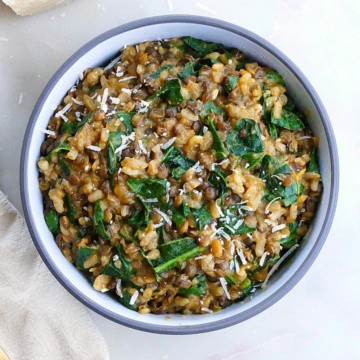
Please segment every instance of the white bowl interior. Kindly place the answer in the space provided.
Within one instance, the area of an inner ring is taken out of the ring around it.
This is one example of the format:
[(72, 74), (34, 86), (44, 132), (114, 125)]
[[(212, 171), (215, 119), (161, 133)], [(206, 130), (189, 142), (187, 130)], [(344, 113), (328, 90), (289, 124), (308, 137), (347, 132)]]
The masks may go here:
[[(76, 289), (84, 301), (91, 300), (114, 315), (119, 315), (140, 323), (169, 327), (210, 324), (221, 319), (226, 319), (243, 312), (257, 305), (276, 292), (295, 274), (313, 247), (324, 221), (330, 194), (331, 172), (329, 146), (320, 117), (312, 100), (303, 86), (293, 74), (282, 62), (265, 49), (246, 38), (229, 31), (212, 26), (183, 23), (161, 23), (138, 28), (122, 33), (110, 38), (94, 47), (74, 63), (63, 75), (55, 85), (46, 99), (37, 119), (33, 134), (29, 140), (29, 155), (27, 165), (26, 192), (29, 198), (30, 216), (35, 232), (42, 236), (38, 237), (45, 250), (46, 256), (52, 260), (57, 271), (63, 273), (68, 280), (71, 288)], [(251, 299), (229, 307), (216, 314), (199, 316), (161, 315), (141, 315), (124, 307), (110, 296), (95, 291), (82, 273), (66, 260), (56, 245), (52, 235), (48, 229), (43, 217), (43, 206), (41, 194), (38, 188), (38, 171), (36, 165), (39, 155), (39, 150), (44, 137), (40, 130), (46, 128), (49, 119), (56, 107), (61, 101), (66, 91), (75, 83), (79, 76), (86, 68), (93, 67), (110, 61), (124, 44), (134, 44), (142, 41), (184, 36), (189, 35), (210, 41), (218, 42), (230, 47), (235, 47), (247, 53), (250, 57), (279, 71), (285, 79), (289, 92), (301, 109), (309, 111), (309, 123), (315, 134), (321, 138), (319, 152), (321, 159), (320, 167), (323, 179), (324, 190), (322, 198), (312, 230), (291, 262), (285, 265), (283, 271), (276, 272), (270, 281), (267, 289), (255, 292)]]

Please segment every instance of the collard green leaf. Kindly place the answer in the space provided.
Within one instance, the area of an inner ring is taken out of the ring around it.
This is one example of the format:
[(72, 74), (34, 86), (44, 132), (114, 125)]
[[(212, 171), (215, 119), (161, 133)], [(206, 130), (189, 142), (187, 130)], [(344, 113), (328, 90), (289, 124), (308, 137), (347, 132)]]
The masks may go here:
[(59, 219), (57, 213), (53, 210), (51, 210), (47, 212), (45, 216), (45, 221), (50, 231), (55, 235), (57, 235), (59, 231)]
[(103, 221), (104, 218), (104, 214), (100, 204), (102, 200), (97, 200), (94, 204), (93, 224), (95, 230), (97, 234), (106, 239), (110, 239), (110, 235), (105, 229)]
[(209, 183), (217, 190), (218, 196), (218, 197), (222, 197), (225, 193), (227, 190), (226, 174), (219, 168), (215, 167), (214, 171), (210, 173), (209, 177), (208, 178)]
[(117, 298), (120, 303), (126, 307), (131, 310), (137, 311), (138, 307), (138, 305), (134, 304), (132, 305), (130, 304), (131, 296), (127, 289), (123, 289), (122, 292), (122, 297), (119, 297)]
[(193, 211), (193, 214), (199, 230), (202, 230), (205, 226), (211, 222), (212, 218), (212, 217), (205, 204), (202, 207)]
[(195, 68), (194, 70), (195, 62), (190, 61), (185, 64), (183, 69), (178, 75), (181, 79), (185, 79), (187, 77), (191, 75), (195, 75), (196, 73)]
[(285, 81), (284, 80), (280, 74), (274, 70), (268, 70), (265, 76), (267, 79), (271, 79), (272, 81), (273, 82), (280, 85), (285, 85)]
[(191, 213), (191, 212), (190, 208), (186, 205), (185, 204), (181, 204), (179, 207), (175, 207), (172, 212), (172, 220), (179, 228), (181, 225)]
[(268, 127), (269, 133), (271, 137), (275, 139), (278, 138), (278, 131), (276, 125), (274, 125), (271, 121), (271, 111), (269, 111), (267, 110), (266, 101), (267, 96), (264, 95), (263, 106), (263, 118), (265, 123)]
[(46, 158), (49, 162), (50, 161), (52, 156), (64, 151), (69, 151), (70, 149), (70, 145), (67, 143), (63, 143), (58, 145), (46, 156)]
[(69, 219), (72, 223), (76, 223), (77, 213), (76, 207), (75, 207), (69, 194), (67, 193), (65, 193), (64, 202), (65, 202), (66, 210), (67, 215)]
[(107, 151), (108, 161), (108, 174), (111, 179), (112, 179), (118, 167), (119, 161), (119, 159), (115, 152), (116, 149), (121, 146), (122, 142), (122, 138), (125, 134), (123, 132), (119, 131), (115, 131), (110, 133), (109, 134), (109, 138)]
[(228, 76), (225, 81), (225, 89), (227, 92), (231, 92), (236, 86), (239, 79), (239, 76), (235, 75), (231, 75), (233, 76)]
[(239, 212), (242, 213), (241, 204), (237, 205), (233, 205), (223, 209), (224, 216), (219, 219), (218, 227), (223, 229), (224, 232), (231, 236), (234, 235), (241, 235), (252, 232), (256, 228), (251, 228), (247, 226), (244, 222), (244, 217), (239, 215)]
[(158, 199), (166, 193), (166, 185), (167, 181), (162, 179), (146, 178), (148, 179), (136, 178), (130, 178), (126, 181), (131, 191), (148, 199), (152, 199), (154, 198)]
[(62, 171), (65, 176), (69, 176), (71, 172), (71, 171), (64, 158), (62, 157), (64, 156), (60, 156), (59, 161), (60, 167)]
[(310, 160), (308, 164), (307, 170), (308, 172), (312, 172), (319, 173), (319, 171), (316, 159), (317, 155), (317, 149), (315, 148), (313, 148), (311, 152), (310, 159)]
[(290, 248), (296, 244), (297, 233), (296, 233), (298, 225), (296, 222), (295, 222), (288, 224), (290, 232), (289, 236), (280, 240), (280, 243), (282, 247), (286, 248)]
[(144, 202), (140, 197), (137, 197), (137, 201), (141, 204), (141, 209), (136, 210), (134, 214), (129, 218), (128, 222), (134, 229), (144, 228), (148, 226), (149, 220), (150, 212), (152, 208), (151, 204), (149, 203)]
[(165, 64), (167, 65), (165, 65), (161, 67), (160, 68), (160, 69), (152, 73), (150, 76), (152, 79), (156, 79), (159, 78), (160, 75), (162, 71), (167, 70), (169, 70), (173, 68), (173, 66), (171, 65)]
[(206, 289), (207, 283), (205, 275), (202, 275), (194, 280), (196, 283), (188, 288), (180, 288), (178, 292), (179, 292), (179, 294), (185, 297), (198, 296), (205, 295), (206, 293)]
[(168, 80), (165, 84), (161, 89), (157, 91), (148, 98), (149, 101), (152, 101), (158, 97), (162, 96), (166, 99), (169, 104), (173, 105), (177, 105), (184, 101), (184, 100), (181, 93), (181, 87), (180, 83), (178, 79), (171, 79), (173, 80)]
[(238, 121), (235, 127), (227, 134), (227, 138), (226, 140), (228, 149), (234, 154), (241, 156), (252, 153), (262, 153), (264, 150), (263, 142), (262, 142), (260, 130), (256, 122), (250, 119), (243, 119)]
[(290, 98), (287, 94), (287, 101), (285, 105), (284, 104), (283, 109), (288, 110), (286, 111), (294, 112), (295, 110), (295, 104), (292, 98)]
[(197, 56), (199, 57), (203, 57), (208, 54), (217, 51), (224, 52), (225, 50), (224, 46), (220, 44), (216, 43), (211, 43), (198, 39), (188, 36), (182, 38), (186, 45), (187, 45), (194, 50), (195, 50)]
[(213, 137), (213, 147), (216, 152), (217, 158), (220, 159), (224, 158), (228, 155), (228, 151), (220, 137), (216, 129), (214, 124), (209, 117), (206, 117), (205, 120), (206, 125), (209, 127), (209, 131), (210, 131)]
[(76, 121), (78, 120), (63, 122), (60, 129), (60, 133), (67, 133), (71, 135), (75, 135), (82, 126), (90, 120), (93, 115), (93, 113), (88, 113), (90, 114), (85, 115), (81, 121)]
[(204, 104), (204, 108), (202, 112), (201, 111), (201, 116), (205, 117), (211, 114), (216, 114), (221, 115), (224, 117), (226, 117), (226, 112), (224, 108), (220, 106), (217, 105), (214, 101), (210, 100)]
[(179, 256), (180, 255), (189, 251), (196, 247), (197, 247), (197, 243), (195, 239), (188, 237), (187, 238), (183, 238), (174, 240), (167, 242), (160, 246), (160, 251), (163, 259), (166, 261), (170, 260)]
[(274, 125), (278, 126), (278, 127), (290, 130), (299, 130), (303, 129), (305, 125), (304, 124), (297, 115), (296, 115), (290, 111), (288, 111), (284, 109), (283, 108), (281, 114), (280, 118), (275, 118), (273, 110), (271, 113), (271, 123)]
[(116, 113), (115, 116), (120, 119), (124, 126), (127, 134), (131, 134), (134, 130), (134, 128), (132, 124), (132, 119), (135, 114), (135, 111), (126, 112), (122, 111), (120, 111)]
[[(130, 260), (126, 258), (124, 251), (121, 245), (117, 245), (117, 250), (118, 260), (114, 262), (114, 257), (106, 264), (104, 268), (102, 273), (106, 275), (111, 276), (117, 279), (121, 279), (124, 283), (131, 283), (130, 279), (131, 277), (134, 273), (134, 271), (131, 265), (131, 261)], [(121, 265), (122, 266), (118, 267), (114, 264), (118, 261), (120, 261)]]
[(97, 249), (95, 248), (85, 247), (85, 246), (80, 248), (77, 257), (76, 264), (79, 268), (84, 269), (84, 264), (87, 259), (95, 253), (96, 253)]
[(162, 163), (167, 165), (170, 170), (172, 175), (177, 181), (185, 171), (194, 165), (195, 165), (195, 161), (191, 159), (184, 156), (182, 152), (177, 149), (173, 146), (172, 146), (166, 150), (164, 154), (164, 156), (162, 160)]

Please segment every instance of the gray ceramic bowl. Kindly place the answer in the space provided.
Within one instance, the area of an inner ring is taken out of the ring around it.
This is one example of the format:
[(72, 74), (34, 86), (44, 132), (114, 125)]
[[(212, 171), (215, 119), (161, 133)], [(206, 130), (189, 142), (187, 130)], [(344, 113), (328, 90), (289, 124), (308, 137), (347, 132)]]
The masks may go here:
[[(109, 319), (132, 328), (158, 333), (175, 334), (187, 334), (205, 332), (223, 328), (243, 321), (261, 312), (284, 296), (302, 277), (316, 258), (327, 236), (334, 214), (337, 199), (339, 170), (336, 145), (331, 125), (325, 110), (316, 92), (302, 73), (284, 54), (262, 38), (240, 27), (216, 19), (185, 15), (150, 18), (132, 22), (113, 29), (97, 37), (85, 45), (66, 61), (51, 79), (42, 93), (32, 113), (26, 132), (23, 145), (21, 163), (21, 193), (24, 212), (29, 229), (35, 245), (47, 266), (61, 284), (80, 301), (93, 310)], [(68, 89), (75, 83), (80, 73), (87, 68), (108, 63), (123, 45), (139, 43), (143, 41), (189, 35), (206, 40), (222, 43), (227, 46), (241, 49), (252, 58), (279, 71), (286, 81), (289, 92), (301, 109), (306, 110), (310, 114), (309, 123), (315, 134), (321, 138), (319, 153), (324, 189), (314, 223), (311, 229), (293, 259), (272, 277), (267, 288), (256, 292), (242, 303), (235, 304), (215, 314), (182, 316), (178, 315), (167, 316), (150, 314), (145, 316), (127, 309), (110, 296), (95, 291), (82, 273), (66, 260), (57, 247), (43, 219), (43, 206), (41, 194), (38, 188), (38, 173), (36, 165), (44, 135), (39, 130), (46, 128), (48, 120)]]

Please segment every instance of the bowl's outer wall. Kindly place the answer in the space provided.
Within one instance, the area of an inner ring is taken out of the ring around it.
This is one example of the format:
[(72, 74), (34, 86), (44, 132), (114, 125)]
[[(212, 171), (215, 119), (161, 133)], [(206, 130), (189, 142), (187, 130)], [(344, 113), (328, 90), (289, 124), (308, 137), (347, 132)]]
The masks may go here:
[[(252, 33), (237, 26), (218, 20), (194, 16), (176, 15), (144, 19), (120, 26), (99, 36), (85, 45), (70, 58), (56, 73), (46, 86), (37, 103), (31, 116), (25, 135), (22, 152), (20, 174), (21, 194), (25, 217), (34, 243), (47, 266), (66, 289), (91, 309), (112, 320), (130, 327), (151, 332), (173, 334), (184, 334), (197, 333), (215, 330), (241, 322), (259, 313), (280, 299), (298, 282), (311, 265), (319, 252), (326, 238), (334, 215), (337, 199), (339, 171), (336, 145), (331, 126), (325, 110), (315, 91), (303, 74), (288, 58), (266, 41)], [(321, 138), (320, 147), (320, 166), (323, 179), (324, 191), (314, 225), (297, 255), (284, 267), (286, 271), (279, 271), (270, 282), (268, 289), (256, 292), (253, 298), (225, 309), (216, 314), (199, 316), (185, 316), (175, 315), (169, 316), (153, 315), (142, 316), (125, 308), (111, 297), (95, 292), (91, 285), (77, 269), (65, 259), (57, 247), (43, 219), (43, 208), (41, 194), (38, 188), (36, 162), (43, 136), (39, 130), (45, 128), (49, 118), (67, 90), (74, 84), (78, 76), (84, 69), (101, 64), (112, 59), (123, 45), (137, 43), (141, 41), (183, 36), (189, 35), (239, 48), (258, 61), (278, 70), (284, 77), (290, 92), (302, 109), (306, 109), (310, 112), (309, 122), (315, 134)]]

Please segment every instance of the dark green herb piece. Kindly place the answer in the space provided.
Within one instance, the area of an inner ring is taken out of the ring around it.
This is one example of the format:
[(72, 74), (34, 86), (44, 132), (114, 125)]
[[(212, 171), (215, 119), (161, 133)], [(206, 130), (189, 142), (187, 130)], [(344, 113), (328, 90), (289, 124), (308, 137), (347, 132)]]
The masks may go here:
[(205, 204), (202, 207), (193, 211), (193, 214), (199, 230), (202, 230), (205, 226), (211, 222), (212, 218), (212, 217)]
[(131, 310), (137, 311), (138, 307), (136, 304), (130, 305), (131, 296), (127, 289), (123, 289), (122, 292), (122, 297), (119, 297), (117, 298), (120, 303), (126, 307)]
[(275, 83), (276, 83), (280, 85), (285, 85), (285, 81), (284, 80), (280, 74), (274, 70), (268, 70), (265, 76), (265, 78), (270, 79)]
[(196, 51), (198, 57), (203, 57), (208, 54), (217, 51), (224, 52), (225, 50), (224, 46), (220, 44), (216, 43), (211, 43), (198, 39), (188, 36), (182, 38), (186, 45), (187, 45)]
[(59, 161), (60, 167), (63, 172), (65, 176), (69, 176), (71, 172), (70, 168), (69, 167), (66, 162), (62, 156), (60, 156)]
[(105, 266), (102, 273), (106, 275), (111, 276), (117, 279), (121, 279), (124, 283), (131, 283), (130, 278), (134, 273), (134, 271), (131, 265), (131, 261), (130, 260), (126, 258), (124, 251), (121, 245), (117, 245), (117, 254), (119, 259), (117, 261), (121, 261), (121, 267), (116, 267), (114, 261), (114, 257), (110, 259), (110, 260)]
[(134, 128), (132, 124), (132, 119), (135, 114), (135, 111), (126, 112), (120, 111), (116, 113), (115, 116), (121, 120), (124, 126), (127, 133), (128, 134), (132, 133), (134, 130)]
[(195, 75), (199, 75), (198, 74), (204, 66), (207, 66), (211, 68), (213, 64), (214, 64), (220, 61), (218, 59), (208, 58), (202, 58), (204, 59), (199, 59), (195, 62), (194, 67), (194, 69)]
[(282, 109), (281, 115), (279, 119), (275, 118), (273, 110), (271, 113), (271, 123), (282, 128), (290, 130), (299, 130), (303, 129), (305, 125), (304, 124), (300, 119), (298, 116), (291, 112), (284, 109)]
[(205, 120), (206, 125), (208, 126), (211, 133), (212, 133), (213, 139), (213, 147), (216, 152), (218, 160), (219, 159), (223, 158), (228, 155), (228, 151), (220, 137), (216, 129), (214, 124), (210, 119), (209, 117), (206, 117)]
[(236, 86), (239, 79), (239, 76), (235, 75), (231, 76), (228, 76), (225, 81), (225, 89), (227, 92), (231, 92)]
[(184, 156), (182, 152), (177, 149), (173, 146), (172, 146), (166, 150), (163, 157), (162, 162), (168, 166), (174, 179), (178, 180), (185, 171), (194, 165), (195, 165), (195, 161), (191, 159)]
[(46, 156), (46, 158), (49, 162), (50, 161), (52, 156), (59, 153), (60, 152), (65, 151), (69, 151), (70, 149), (70, 145), (67, 143), (63, 143), (58, 145)]
[(249, 165), (247, 168), (248, 169), (253, 169), (256, 165), (261, 163), (265, 155), (264, 153), (253, 153), (249, 154), (246, 154), (242, 156), (247, 161)]
[(147, 226), (149, 222), (149, 215), (152, 208), (151, 204), (149, 203), (144, 202), (140, 197), (137, 197), (137, 201), (140, 203), (142, 208), (137, 210), (136, 211), (128, 221), (128, 222), (133, 228), (137, 229), (147, 227)]
[(266, 180), (266, 181), (270, 181), (273, 175), (277, 175), (290, 174), (291, 170), (287, 164), (279, 158), (278, 160), (273, 157), (269, 155), (265, 155), (262, 160), (261, 168), (259, 173), (259, 177)]
[(296, 244), (297, 233), (296, 233), (298, 225), (295, 221), (294, 223), (292, 223), (288, 224), (290, 232), (289, 236), (280, 240), (280, 244), (285, 248), (290, 248)]
[(225, 193), (227, 190), (226, 174), (219, 168), (215, 167), (214, 171), (209, 175), (208, 180), (211, 185), (217, 190), (218, 196), (218, 197), (222, 197)]
[(178, 75), (181, 79), (185, 79), (187, 77), (191, 75), (195, 75), (196, 73), (195, 68), (194, 70), (195, 62), (187, 62), (184, 67), (183, 69)]
[(241, 288), (243, 292), (247, 293), (248, 292), (252, 289), (252, 283), (250, 279), (248, 278), (247, 278), (241, 283), (240, 288)]
[(268, 127), (270, 136), (274, 138), (275, 140), (278, 136), (278, 131), (276, 125), (274, 125), (271, 121), (271, 112), (267, 110), (266, 101), (267, 96), (264, 96), (263, 105), (263, 118)]
[(93, 115), (93, 113), (88, 113), (90, 114), (85, 115), (81, 121), (76, 121), (78, 120), (72, 121), (63, 122), (60, 129), (60, 133), (67, 133), (71, 135), (75, 135), (82, 126), (86, 124)]
[(57, 235), (59, 231), (59, 219), (57, 214), (54, 210), (50, 210), (45, 216), (45, 221), (50, 231), (55, 235)]
[(80, 248), (77, 257), (76, 264), (79, 268), (84, 269), (84, 264), (87, 259), (95, 253), (96, 253), (97, 249), (95, 248), (85, 247), (85, 246)]
[(287, 95), (287, 101), (285, 105), (284, 104), (283, 109), (288, 110), (286, 111), (294, 112), (295, 110), (295, 104), (293, 100)]
[(108, 159), (108, 174), (111, 179), (112, 179), (118, 167), (119, 161), (117, 154), (115, 154), (115, 150), (122, 145), (122, 137), (124, 133), (120, 131), (115, 131), (110, 133), (109, 134), (109, 138), (107, 151)]
[(184, 100), (181, 94), (181, 87), (180, 83), (178, 79), (174, 79), (166, 82), (164, 86), (161, 89), (157, 91), (148, 98), (149, 101), (153, 101), (156, 97), (162, 96), (167, 100), (169, 104), (173, 105), (177, 105), (184, 101)]
[(69, 219), (72, 223), (76, 223), (77, 211), (75, 207), (69, 194), (67, 193), (65, 193), (64, 201), (67, 209), (67, 215)]
[(152, 199), (154, 198), (158, 199), (166, 193), (166, 186), (167, 180), (149, 178), (145, 179), (139, 178), (130, 178), (126, 181), (131, 191), (144, 197), (148, 199)]
[(100, 204), (101, 200), (99, 200), (94, 203), (94, 207), (93, 222), (94, 228), (97, 234), (106, 239), (110, 239), (110, 235), (105, 229), (103, 221), (104, 215), (103, 211)]
[(216, 105), (214, 101), (210, 100), (204, 104), (204, 108), (202, 112), (201, 111), (201, 116), (205, 117), (213, 113), (214, 114), (223, 115), (221, 116), (226, 117), (226, 112), (224, 108), (220, 106)]
[(228, 284), (238, 286), (238, 281), (234, 275), (235, 274), (227, 274), (225, 277), (225, 279)]
[(155, 268), (155, 272), (158, 274), (169, 270), (177, 266), (177, 265), (181, 265), (183, 262), (195, 257), (205, 251), (205, 248), (197, 247), (195, 247), (190, 250), (184, 253), (180, 254), (180, 255), (161, 264), (156, 267)]
[(310, 159), (309, 163), (308, 164), (307, 171), (310, 172), (314, 172), (318, 173), (319, 171), (316, 159), (317, 155), (317, 149), (315, 148), (313, 148), (311, 152)]
[(160, 68), (160, 69), (152, 73), (150, 76), (152, 79), (156, 79), (159, 78), (161, 72), (165, 70), (169, 70), (173, 68), (173, 66), (171, 65), (165, 64), (167, 65), (165, 65), (161, 67)]
[(196, 296), (206, 295), (206, 289), (207, 283), (205, 275), (199, 276), (201, 277), (196, 278), (196, 284), (193, 285), (186, 289), (184, 288), (180, 288), (178, 292), (181, 295), (188, 298), (189, 297), (193, 295)]
[(264, 149), (263, 143), (261, 137), (261, 133), (259, 128), (255, 121), (248, 119), (243, 119), (238, 121), (235, 127), (227, 135), (227, 140), (226, 138), (228, 148), (233, 154), (242, 156), (246, 154), (255, 153), (263, 153)]
[(167, 242), (160, 246), (160, 250), (162, 257), (165, 261), (172, 259), (198, 246), (195, 239), (188, 237), (185, 238), (182, 238), (170, 241)]
[(178, 207), (175, 207), (172, 212), (172, 220), (179, 228), (181, 225), (191, 213), (191, 211), (189, 207), (186, 205), (182, 204)]

